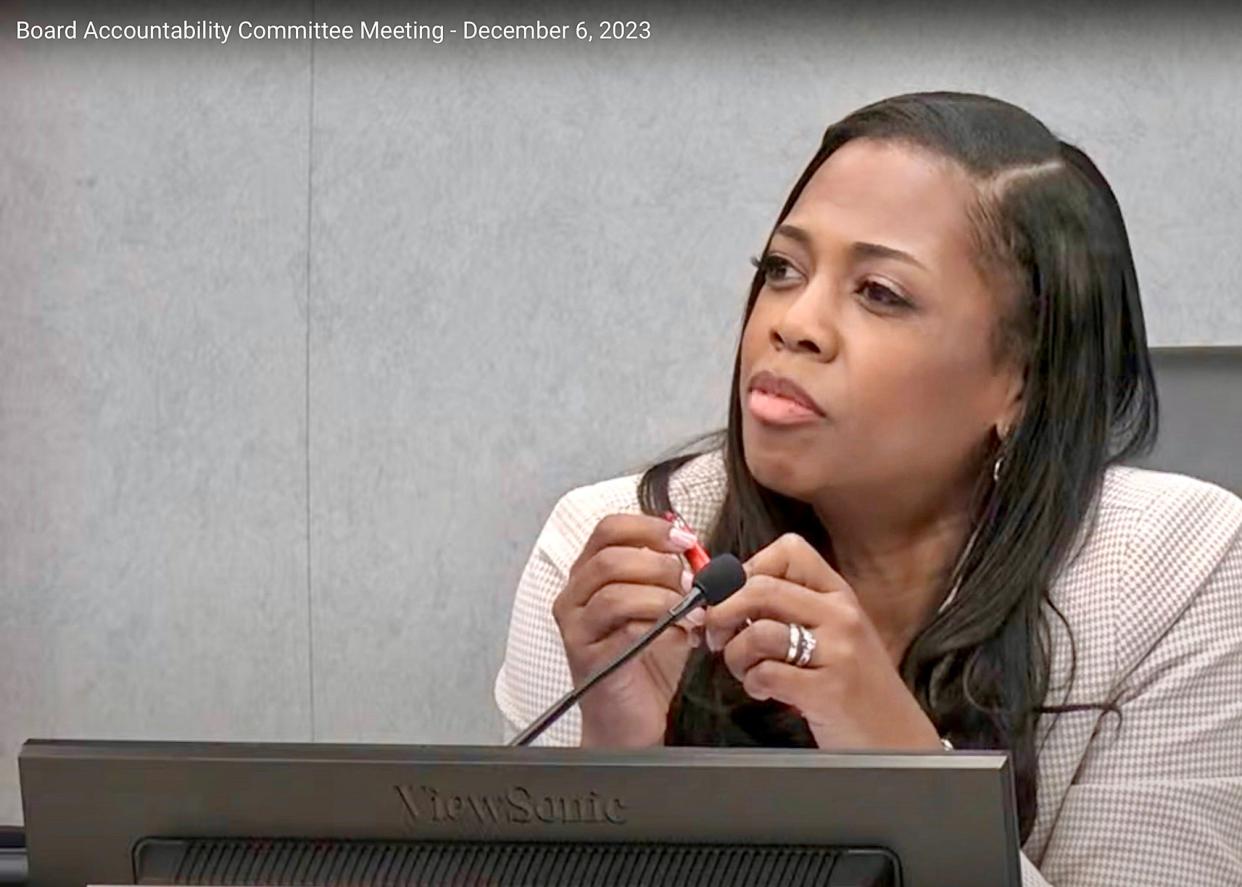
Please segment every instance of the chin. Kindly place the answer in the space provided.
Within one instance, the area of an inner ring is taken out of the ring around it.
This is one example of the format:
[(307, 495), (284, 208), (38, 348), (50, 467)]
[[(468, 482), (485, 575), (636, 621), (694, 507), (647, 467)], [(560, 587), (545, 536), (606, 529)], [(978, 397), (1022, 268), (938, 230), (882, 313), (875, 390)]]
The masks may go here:
[(751, 436), (743, 433), (743, 442), (745, 461), (748, 470), (759, 484), (779, 494), (802, 501), (810, 501), (815, 490), (823, 485), (816, 480), (825, 473), (821, 454), (812, 455), (805, 447), (775, 447), (769, 441), (757, 442)]

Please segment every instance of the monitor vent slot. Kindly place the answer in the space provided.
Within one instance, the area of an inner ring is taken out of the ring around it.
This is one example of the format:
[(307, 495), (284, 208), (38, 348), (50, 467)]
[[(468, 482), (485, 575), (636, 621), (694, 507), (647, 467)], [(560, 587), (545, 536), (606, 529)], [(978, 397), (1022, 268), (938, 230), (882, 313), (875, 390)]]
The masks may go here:
[(231, 885), (346, 887), (635, 887), (728, 887), (763, 884), (845, 887), (901, 887), (893, 855), (880, 849), (783, 846), (608, 843), (508, 843), (220, 839), (148, 839), (135, 849), (135, 880), (136, 884)]

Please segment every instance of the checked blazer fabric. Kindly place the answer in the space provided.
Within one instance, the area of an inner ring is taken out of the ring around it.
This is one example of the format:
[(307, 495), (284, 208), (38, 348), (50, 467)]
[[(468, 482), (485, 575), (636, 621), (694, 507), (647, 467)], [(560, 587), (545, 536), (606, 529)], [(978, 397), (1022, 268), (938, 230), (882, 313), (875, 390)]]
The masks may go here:
[[(1047, 704), (1114, 702), (1121, 716), (1096, 709), (1041, 717), (1036, 733), (1039, 753), (1038, 818), (1021, 854), (1024, 887), (1096, 887), (1100, 885), (1242, 885), (1242, 500), (1218, 486), (1177, 474), (1114, 465), (1107, 470), (1092, 517), (1050, 588), (1050, 597), (1071, 626), (1076, 653), (1071, 684), (1071, 639), (1062, 622), (1050, 613), (1051, 673)], [(495, 681), (495, 698), (510, 738), (571, 687), (570, 674), (551, 606), (597, 522), (609, 513), (640, 513), (636, 473), (574, 489), (561, 497), (538, 536), (516, 590), (504, 660)], [(675, 472), (670, 483), (671, 504), (695, 527), (705, 532), (720, 507), (727, 483), (719, 450), (696, 457)], [(581, 720), (576, 707), (542, 735), (537, 744), (577, 746)]]

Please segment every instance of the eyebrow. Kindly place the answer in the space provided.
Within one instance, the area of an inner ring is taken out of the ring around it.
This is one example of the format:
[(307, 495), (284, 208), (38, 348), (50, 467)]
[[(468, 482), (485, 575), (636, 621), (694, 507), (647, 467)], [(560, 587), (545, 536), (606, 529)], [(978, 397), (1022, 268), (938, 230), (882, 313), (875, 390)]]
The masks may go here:
[[(885, 245), (867, 242), (854, 242), (849, 249), (854, 258), (886, 258), (902, 261), (928, 271), (926, 266), (909, 253)], [(775, 233), (784, 235), (800, 243), (809, 250), (812, 245), (810, 234), (804, 229), (791, 224), (782, 224), (777, 228)]]

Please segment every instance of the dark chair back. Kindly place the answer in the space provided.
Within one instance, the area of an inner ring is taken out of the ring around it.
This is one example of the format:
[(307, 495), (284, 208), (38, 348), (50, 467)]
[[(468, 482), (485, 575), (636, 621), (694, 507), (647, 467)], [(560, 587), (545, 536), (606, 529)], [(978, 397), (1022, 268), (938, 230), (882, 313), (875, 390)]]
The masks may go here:
[(1213, 482), (1242, 496), (1242, 347), (1173, 347), (1152, 349), (1161, 409), (1158, 439), (1154, 453), (1135, 463), (1143, 466), (1190, 475)]

